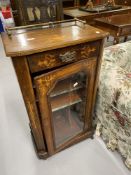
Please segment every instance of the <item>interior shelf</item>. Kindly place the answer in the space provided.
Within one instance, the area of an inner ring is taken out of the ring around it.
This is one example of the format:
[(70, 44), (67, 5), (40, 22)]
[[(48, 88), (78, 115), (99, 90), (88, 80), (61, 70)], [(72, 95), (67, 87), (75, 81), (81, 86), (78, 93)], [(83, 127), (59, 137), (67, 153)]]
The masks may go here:
[(53, 97), (64, 94), (65, 93), (71, 92), (79, 89), (82, 88), (81, 84), (77, 82), (70, 82), (70, 84), (68, 79), (66, 80), (61, 81), (61, 83), (58, 83), (56, 87), (55, 85), (55, 87), (52, 92), (51, 91), (50, 97)]
[(73, 105), (77, 103), (82, 102), (82, 100), (79, 94), (75, 92), (71, 92), (69, 93), (63, 94), (55, 97), (53, 98), (52, 98), (51, 102), (52, 112), (54, 112), (67, 107)]

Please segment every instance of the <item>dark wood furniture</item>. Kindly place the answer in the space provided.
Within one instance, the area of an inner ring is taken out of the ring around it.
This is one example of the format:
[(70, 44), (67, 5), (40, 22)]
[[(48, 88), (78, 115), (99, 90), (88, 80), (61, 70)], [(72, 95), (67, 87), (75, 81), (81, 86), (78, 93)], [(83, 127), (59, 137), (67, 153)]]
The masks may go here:
[(72, 7), (79, 6), (79, 0), (62, 0), (63, 4), (63, 8)]
[(114, 38), (114, 44), (120, 43), (119, 42), (120, 37), (124, 36), (125, 38), (124, 40), (126, 41), (128, 35), (131, 35), (131, 14), (123, 14), (121, 15), (117, 15), (109, 17), (106, 17), (95, 19), (95, 26), (101, 29), (109, 32)]
[(94, 19), (97, 18), (106, 17), (118, 14), (124, 14), (131, 13), (131, 7), (127, 6), (124, 6), (120, 9), (116, 10), (106, 11), (98, 13), (93, 13), (81, 11), (80, 12), (79, 8), (70, 8), (64, 9), (64, 17), (69, 19), (72, 18), (78, 18), (82, 20), (86, 20), (86, 22), (92, 24)]
[[(63, 0), (63, 8), (72, 7), (85, 6), (88, 1), (89, 0)], [(116, 5), (131, 6), (131, 0), (114, 0), (114, 1)], [(108, 0), (92, 0), (92, 1), (94, 5), (98, 5), (107, 4), (108, 2)]]
[[(62, 1), (63, 3), (63, 8), (73, 7), (84, 6), (85, 6), (88, 0), (64, 0)], [(96, 2), (100, 0), (92, 0), (93, 4), (98, 4), (98, 2)], [(99, 1), (99, 3), (100, 3), (100, 2)]]
[[(131, 0), (115, 0), (115, 3), (119, 5), (122, 5), (131, 6)], [(97, 0), (100, 1), (101, 4), (105, 3), (109, 0)]]
[(63, 18), (63, 14), (62, 1), (60, 0), (18, 0), (20, 1), (15, 0), (11, 0), (11, 5), (14, 18), (14, 19), (16, 26), (22, 25), (26, 25), (36, 23), (47, 22), (51, 21), (62, 20)]
[(31, 131), (39, 158), (46, 158), (86, 138), (92, 137), (93, 133), (92, 118), (92, 112), (95, 100), (97, 85), (101, 63), (101, 58), (103, 50), (103, 45), (104, 39), (107, 35), (107, 33), (86, 24), (77, 20), (70, 20), (70, 22), (63, 22), (48, 24), (44, 24), (21, 28), (9, 29), (8, 34), (2, 34), (3, 41), (6, 55), (11, 57), (18, 79), (25, 103), (30, 122)]
[(115, 0), (115, 3), (121, 5), (131, 6), (131, 0)]
[[(88, 0), (63, 0), (63, 8), (73, 7), (84, 6), (85, 6)], [(97, 4), (97, 0), (92, 0), (93, 4)]]

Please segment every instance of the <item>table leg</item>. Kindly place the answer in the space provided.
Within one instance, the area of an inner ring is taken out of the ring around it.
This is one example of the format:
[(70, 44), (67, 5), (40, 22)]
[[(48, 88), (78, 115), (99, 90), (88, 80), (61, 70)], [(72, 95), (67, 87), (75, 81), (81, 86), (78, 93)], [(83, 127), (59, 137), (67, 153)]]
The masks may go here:
[(109, 36), (107, 36), (107, 43), (109, 40)]
[(124, 38), (124, 42), (126, 42), (128, 38), (128, 36), (125, 36)]
[(114, 40), (113, 44), (118, 44), (119, 42), (119, 37), (115, 37)]

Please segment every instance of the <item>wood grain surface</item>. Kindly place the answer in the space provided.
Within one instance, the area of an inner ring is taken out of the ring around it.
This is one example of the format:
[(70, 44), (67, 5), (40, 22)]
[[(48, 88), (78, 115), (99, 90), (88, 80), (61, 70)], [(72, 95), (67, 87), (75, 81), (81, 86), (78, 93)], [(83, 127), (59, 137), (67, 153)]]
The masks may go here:
[(101, 39), (106, 36), (107, 36), (107, 33), (103, 31), (88, 25), (80, 25), (82, 26), (71, 24), (71, 22), (68, 26), (67, 23), (64, 27), (64, 24), (62, 28), (60, 24), (59, 27), (52, 28), (40, 30), (23, 31), (19, 35), (20, 29), (17, 33), (13, 34), (11, 38), (6, 34), (4, 32), (2, 35), (4, 46), (6, 53), (7, 56), (12, 56), (10, 57), (19, 56), (28, 55), (53, 49), (61, 48), (64, 47), (79, 44), (77, 43), (82, 43), (99, 39)]

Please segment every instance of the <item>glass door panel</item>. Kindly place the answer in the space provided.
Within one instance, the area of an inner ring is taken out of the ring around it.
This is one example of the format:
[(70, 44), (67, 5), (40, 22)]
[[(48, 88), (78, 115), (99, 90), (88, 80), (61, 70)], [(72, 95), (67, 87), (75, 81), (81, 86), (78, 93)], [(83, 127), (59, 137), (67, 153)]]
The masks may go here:
[(84, 121), (85, 111), (86, 99), (87, 79), (87, 75), (85, 72), (81, 71), (81, 72), (75, 74), (57, 82), (54, 87), (48, 95), (48, 98), (51, 104), (50, 103), (52, 115), (51, 117), (52, 119), (52, 125), (54, 132), (54, 139), (56, 148), (57, 148), (80, 133), (83, 132), (84, 128)]

